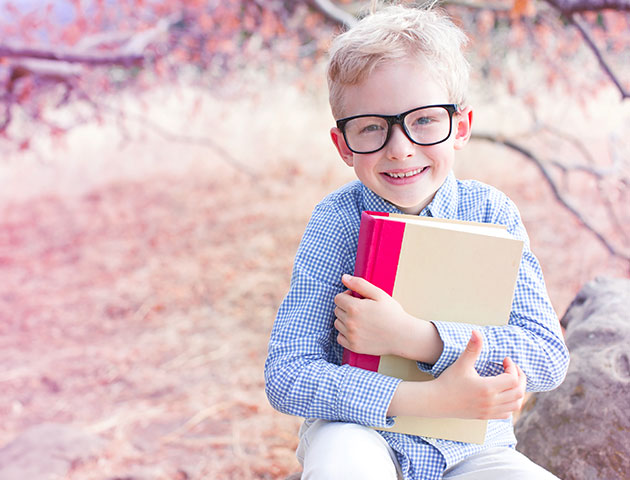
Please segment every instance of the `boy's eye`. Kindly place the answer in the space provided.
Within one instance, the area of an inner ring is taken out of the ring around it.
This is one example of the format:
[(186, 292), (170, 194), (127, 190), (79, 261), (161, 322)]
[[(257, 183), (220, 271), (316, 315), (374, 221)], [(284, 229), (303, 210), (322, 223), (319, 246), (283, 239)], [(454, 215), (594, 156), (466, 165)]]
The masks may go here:
[(444, 124), (448, 124), (449, 120), (449, 114), (446, 109), (439, 107), (427, 107), (411, 112), (405, 119), (406, 126), (411, 130), (422, 130), (438, 128), (441, 129)]
[(361, 129), (359, 133), (365, 134), (370, 133), (379, 132), (383, 130), (384, 129), (383, 125), (377, 124), (367, 124), (369, 125), (364, 125)]
[(435, 122), (436, 120), (435, 118), (428, 116), (421, 116), (414, 120), (413, 125), (416, 126), (424, 126), (429, 125)]
[(346, 134), (353, 135), (362, 136), (376, 134), (380, 134), (387, 130), (387, 122), (381, 118), (375, 117), (360, 117), (350, 121), (346, 125)]

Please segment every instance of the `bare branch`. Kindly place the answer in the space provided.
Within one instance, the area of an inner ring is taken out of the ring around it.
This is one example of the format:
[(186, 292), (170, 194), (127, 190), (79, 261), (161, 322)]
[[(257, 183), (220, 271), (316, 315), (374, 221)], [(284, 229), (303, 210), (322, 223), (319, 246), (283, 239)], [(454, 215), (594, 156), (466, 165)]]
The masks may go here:
[(614, 166), (603, 168), (599, 168), (592, 166), (580, 164), (572, 164), (568, 165), (562, 162), (556, 160), (556, 161), (549, 162), (554, 166), (565, 173), (570, 172), (580, 171), (598, 179), (598, 180), (602, 180), (608, 178), (608, 177), (617, 173), (618, 169)]
[[(582, 141), (576, 137), (551, 125), (542, 125), (536, 130), (545, 131), (557, 138), (559, 138), (564, 141), (577, 150), (588, 163), (592, 165), (595, 164), (595, 160)], [(598, 169), (600, 172), (596, 175), (602, 175), (602, 169)], [(572, 166), (567, 168), (573, 168)]]
[(492, 2), (487, 2), (471, 0), (445, 0), (441, 2), (441, 5), (449, 5), (453, 6), (466, 8), (470, 10), (481, 10), (490, 11), (498, 13), (507, 13), (511, 11), (512, 7), (504, 3)]
[(337, 6), (329, 0), (310, 0), (310, 2), (313, 6), (327, 17), (340, 25), (347, 27), (353, 27), (357, 22), (356, 17)]
[(609, 217), (614, 225), (616, 230), (622, 234), (624, 238), (623, 243), (628, 244), (630, 240), (630, 235), (628, 235), (627, 230), (624, 226), (628, 223), (621, 219), (617, 213), (617, 210), (614, 203), (610, 197), (606, 194), (606, 190), (600, 182), (598, 188), (605, 207)]
[(84, 72), (83, 68), (79, 65), (69, 63), (61, 61), (33, 59), (24, 59), (10, 64), (14, 72), (19, 72), (19, 76), (24, 77), (28, 75), (33, 75), (39, 78), (60, 81), (66, 81), (71, 78), (77, 77)]
[[(138, 32), (103, 32), (83, 38), (73, 49), (55, 48), (48, 46), (29, 46), (8, 42), (0, 43), (0, 58), (27, 58), (68, 63), (77, 63), (95, 66), (112, 65), (119, 65), (125, 67), (139, 66), (144, 62), (146, 55), (146, 48), (157, 40), (168, 31), (171, 26), (181, 20), (180, 16), (172, 16), (161, 19), (154, 27)], [(113, 44), (117, 44), (117, 50), (113, 52), (94, 51), (96, 47)]]
[[(614, 84), (619, 91), (623, 100), (630, 98), (630, 90), (624, 87), (610, 65), (604, 58), (602, 51), (597, 46), (586, 28), (576, 16), (581, 13), (596, 12), (609, 9), (619, 11), (626, 11), (630, 12), (630, 0), (544, 0), (548, 5), (554, 9), (576, 27), (587, 46), (594, 54), (601, 68)], [(444, 0), (444, 4), (464, 7), (473, 10), (481, 10), (494, 11), (495, 13), (509, 11), (510, 8), (498, 6), (492, 2), (481, 2), (477, 0)]]
[[(184, 134), (178, 134), (171, 132), (154, 122), (145, 117), (137, 115), (133, 119), (146, 128), (152, 131), (168, 141), (178, 143), (182, 143), (188, 145), (196, 145), (211, 149), (225, 162), (230, 165), (241, 173), (245, 174), (252, 178), (255, 176), (248, 166), (244, 164), (233, 156), (226, 150), (210, 138), (193, 136)], [(129, 113), (124, 115), (129, 118)]]
[(630, 98), (630, 91), (624, 88), (620, 81), (612, 70), (610, 66), (604, 58), (602, 53), (598, 47), (596, 46), (594, 41), (589, 34), (584, 26), (575, 14), (571, 14), (566, 18), (577, 28), (587, 45), (594, 54), (599, 64), (602, 69), (615, 85), (621, 94), (623, 100)]
[(174, 133), (154, 122), (145, 116), (137, 114), (131, 114), (108, 106), (98, 105), (88, 97), (84, 97), (93, 107), (99, 111), (114, 115), (119, 119), (130, 119), (142, 127), (152, 131), (167, 141), (189, 145), (196, 145), (211, 149), (225, 162), (240, 172), (253, 178), (254, 174), (248, 165), (246, 165), (232, 155), (226, 150), (210, 138)]
[(517, 152), (525, 157), (535, 165), (549, 186), (556, 200), (566, 209), (589, 231), (600, 241), (611, 254), (627, 261), (630, 261), (630, 256), (624, 254), (616, 249), (599, 230), (587, 221), (578, 210), (563, 197), (549, 171), (542, 161), (530, 151), (524, 147), (508, 139), (489, 134), (479, 133), (473, 135), (472, 139), (482, 140), (497, 144), (502, 145)]
[(93, 51), (106, 46), (125, 44), (134, 34), (134, 32), (128, 31), (106, 31), (84, 36), (73, 46), (76, 51), (85, 52)]
[(578, 13), (592, 12), (604, 10), (630, 11), (630, 0), (544, 0), (548, 3), (568, 17), (573, 14)]
[(127, 67), (139, 65), (144, 61), (144, 55), (135, 53), (126, 54), (114, 53), (82, 53), (61, 49), (54, 49), (43, 47), (35, 47), (16, 45), (18, 44), (3, 43), (0, 47), (0, 58), (27, 58), (72, 63), (80, 63), (90, 65), (121, 65)]
[(630, 91), (624, 87), (606, 60), (604, 59), (603, 54), (587, 30), (578, 17), (579, 13), (593, 12), (607, 9), (611, 9), (619, 11), (630, 11), (630, 0), (545, 0), (547, 4), (553, 7), (573, 25), (576, 27), (589, 49), (593, 52), (601, 68), (614, 84), (619, 91), (623, 100), (630, 98)]
[(579, 171), (587, 174), (599, 180), (604, 180), (613, 176), (619, 175), (622, 163), (618, 157), (613, 158), (612, 164), (608, 166), (598, 166), (595, 159), (580, 139), (551, 125), (539, 125), (533, 131), (528, 134), (521, 134), (522, 138), (526, 135), (535, 136), (541, 133), (546, 133), (552, 135), (554, 144), (559, 140), (563, 141), (576, 151), (587, 163), (580, 163), (576, 162), (570, 163), (558, 160), (549, 160), (549, 163), (560, 170), (564, 173), (574, 172)]
[(12, 108), (15, 102), (14, 94), (10, 91), (6, 91), (0, 98), (0, 105), (4, 105), (4, 118), (0, 122), (0, 133), (3, 133), (9, 126), (12, 120)]

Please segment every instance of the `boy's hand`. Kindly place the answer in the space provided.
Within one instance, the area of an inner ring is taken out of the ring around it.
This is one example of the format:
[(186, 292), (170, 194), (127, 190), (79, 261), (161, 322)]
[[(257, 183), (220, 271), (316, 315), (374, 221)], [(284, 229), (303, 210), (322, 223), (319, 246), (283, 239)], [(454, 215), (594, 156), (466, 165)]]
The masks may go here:
[[(357, 353), (377, 355), (391, 354), (432, 364), (436, 362), (442, 351), (443, 345), (436, 328), (432, 323), (418, 319), (405, 312), (398, 302), (381, 289), (362, 278), (344, 275), (341, 280), (349, 290), (337, 295), (335, 299), (335, 310), (336, 320), (334, 326), (339, 332), (337, 340), (340, 345)], [(352, 292), (359, 294), (362, 298), (353, 297)]]
[[(339, 294), (335, 298), (336, 307), (334, 311), (336, 318), (334, 325), (339, 332), (337, 340), (340, 345), (357, 353), (376, 355), (393, 354), (395, 341), (400, 331), (404, 331), (408, 316), (399, 303), (381, 289), (362, 278), (343, 274), (342, 281), (349, 290)], [(362, 298), (353, 297), (352, 292), (359, 294)]]
[(471, 337), (465, 350), (455, 362), (443, 372), (441, 376), (434, 381), (437, 388), (437, 405), (444, 410), (440, 416), (446, 416), (462, 418), (495, 419), (508, 419), (512, 413), (519, 410), (523, 402), (525, 391), (526, 377), (522, 370), (508, 356), (504, 359), (503, 364), (505, 372), (495, 377), (481, 377), (476, 371), (474, 366), (482, 347), (482, 338), (479, 332), (473, 331)]

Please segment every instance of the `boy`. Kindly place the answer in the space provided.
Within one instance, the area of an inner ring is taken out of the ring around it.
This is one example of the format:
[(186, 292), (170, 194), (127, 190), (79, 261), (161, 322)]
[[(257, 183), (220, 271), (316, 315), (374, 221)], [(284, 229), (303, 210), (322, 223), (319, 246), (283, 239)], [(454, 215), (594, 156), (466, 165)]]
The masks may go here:
[[(502, 192), (476, 181), (457, 181), (452, 172), (455, 151), (464, 147), (469, 139), (473, 114), (464, 97), (469, 71), (461, 50), (467, 38), (442, 12), (391, 5), (368, 16), (333, 41), (328, 71), (330, 102), (337, 124), (330, 135), (343, 161), (354, 169), (358, 179), (329, 195), (315, 208), (296, 255), (290, 290), (281, 306), (272, 331), (265, 371), (267, 396), (277, 410), (304, 418), (297, 455), (304, 468), (302, 479), (516, 479), (551, 479), (555, 477), (517, 452), (510, 413), (519, 409), (525, 390), (538, 391), (553, 389), (564, 379), (569, 358), (555, 313), (550, 304), (538, 262), (530, 251), (527, 235), (515, 205)], [(364, 280), (352, 276), (362, 210), (395, 212), (506, 225), (512, 236), (526, 240), (508, 326), (488, 327), (411, 318), (394, 299)], [(389, 426), (395, 415), (410, 415), (490, 419), (485, 444), (478, 445), (379, 431), (369, 428)], [(418, 361), (418, 367), (436, 377), (430, 382), (408, 382), (341, 364), (343, 346), (361, 354), (394, 354)], [(363, 298), (352, 297), (350, 290), (359, 293)]]

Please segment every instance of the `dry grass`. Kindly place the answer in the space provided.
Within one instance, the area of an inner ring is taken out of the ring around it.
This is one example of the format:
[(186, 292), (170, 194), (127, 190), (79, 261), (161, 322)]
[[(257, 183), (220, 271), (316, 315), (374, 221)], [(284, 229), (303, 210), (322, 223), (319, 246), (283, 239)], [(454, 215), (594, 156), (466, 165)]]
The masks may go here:
[[(3, 419), (0, 445), (28, 426), (47, 420), (77, 423), (112, 440), (109, 448), (96, 464), (78, 467), (71, 479), (108, 478), (141, 474), (141, 478), (171, 478), (180, 469), (193, 478), (276, 478), (292, 469), (295, 419), (274, 415), (264, 396), (262, 370), (268, 332), (289, 275), (290, 255), (282, 255), (294, 250), (304, 218), (288, 215), (271, 216), (266, 210), (292, 201), (290, 188), (272, 190), (235, 177), (199, 180), (188, 177), (114, 184), (77, 199), (47, 197), (5, 207), (0, 238), (4, 292), (0, 300), (1, 334), (0, 415)], [(258, 195), (265, 201), (246, 206), (232, 201), (233, 195)]]
[[(107, 439), (107, 449), (94, 461), (75, 466), (67, 479), (280, 479), (298, 468), (293, 454), (299, 420), (273, 412), (265, 399), (262, 371), (268, 337), (276, 309), (287, 289), (293, 256), (313, 204), (326, 193), (351, 177), (338, 163), (324, 136), (329, 114), (321, 112), (323, 101), (290, 93), (264, 101), (245, 102), (206, 100), (198, 116), (187, 120), (187, 133), (208, 133), (211, 118), (224, 117), (227, 127), (212, 127), (212, 135), (229, 154), (251, 165), (252, 176), (225, 164), (216, 151), (169, 142), (154, 135), (137, 135), (121, 151), (94, 136), (101, 150), (86, 153), (91, 143), (82, 136), (70, 137), (66, 148), (55, 151), (66, 158), (44, 166), (27, 162), (5, 166), (5, 201), (0, 208), (0, 410), (0, 447), (30, 425), (46, 421), (74, 423)], [(488, 155), (487, 147), (475, 147), (458, 168), (461, 174), (495, 182), (518, 203), (546, 273), (552, 299), (560, 315), (580, 286), (596, 274), (627, 274), (626, 266), (611, 257), (555, 204), (534, 170), (518, 158), (476, 166), (476, 159)], [(232, 131), (234, 110), (245, 106), (268, 129), (248, 141)], [(270, 109), (277, 113), (297, 107), (303, 122), (269, 123)], [(319, 144), (312, 140), (314, 131), (323, 138)], [(50, 183), (51, 169), (59, 181)], [(81, 166), (88, 158), (91, 170)]]

